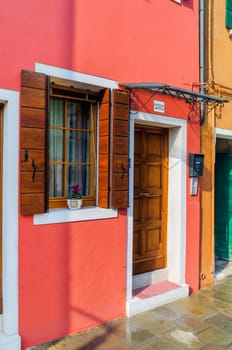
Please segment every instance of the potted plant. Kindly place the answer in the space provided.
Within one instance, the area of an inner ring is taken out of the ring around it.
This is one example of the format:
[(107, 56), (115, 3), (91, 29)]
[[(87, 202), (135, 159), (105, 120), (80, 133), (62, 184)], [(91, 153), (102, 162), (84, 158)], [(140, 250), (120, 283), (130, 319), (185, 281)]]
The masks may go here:
[(74, 210), (80, 209), (82, 205), (82, 197), (81, 188), (78, 183), (77, 185), (72, 185), (68, 188), (70, 188), (70, 192), (68, 197), (67, 202), (69, 209)]

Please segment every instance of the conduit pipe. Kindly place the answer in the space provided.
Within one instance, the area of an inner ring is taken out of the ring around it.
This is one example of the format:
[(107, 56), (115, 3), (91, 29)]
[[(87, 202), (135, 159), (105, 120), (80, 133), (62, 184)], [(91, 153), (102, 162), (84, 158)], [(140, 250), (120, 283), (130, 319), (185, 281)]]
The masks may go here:
[[(205, 92), (205, 0), (200, 0), (199, 7), (200, 5), (199, 12), (199, 41), (200, 59), (199, 57), (200, 63), (200, 78), (200, 92), (204, 94)], [(200, 114), (200, 122), (201, 126), (204, 122), (205, 118), (205, 110), (204, 103), (201, 103)]]

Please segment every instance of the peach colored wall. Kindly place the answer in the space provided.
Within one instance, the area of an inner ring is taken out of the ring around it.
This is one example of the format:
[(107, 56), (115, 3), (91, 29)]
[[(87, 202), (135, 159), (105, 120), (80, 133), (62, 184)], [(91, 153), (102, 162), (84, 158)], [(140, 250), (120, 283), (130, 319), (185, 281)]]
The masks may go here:
[[(126, 0), (98, 0), (52, 0), (46, 1), (10, 0), (1, 2), (1, 31), (0, 62), (0, 88), (20, 90), (20, 69), (33, 69), (37, 62), (113, 79), (121, 82), (156, 81), (191, 89), (194, 82), (198, 81), (198, 0), (183, 1), (181, 6), (171, 0)], [(24, 347), (64, 335), (120, 316), (125, 314), (125, 297), (126, 279), (125, 275), (126, 253), (126, 211), (121, 211), (118, 219), (55, 225), (33, 226), (31, 217), (20, 217), (19, 237), (19, 315), (20, 333)], [(197, 243), (198, 233), (196, 228), (198, 224), (199, 197), (187, 198), (187, 242), (187, 282), (195, 290), (198, 278), (197, 263), (197, 248), (194, 264), (191, 258), (193, 241)], [(198, 150), (199, 140), (198, 128), (188, 125), (188, 151)], [(185, 118), (182, 108), (176, 101), (175, 117)], [(193, 229), (191, 216), (195, 224)]]
[[(208, 18), (208, 27), (209, 31), (208, 48), (209, 55), (208, 56), (208, 79), (211, 92), (219, 96), (222, 96), (228, 99), (232, 99), (232, 67), (231, 63), (232, 51), (232, 39), (229, 35), (229, 31), (225, 26), (225, 1), (212, 2), (214, 3), (209, 2)], [(215, 126), (221, 128), (232, 130), (232, 121), (231, 117), (232, 111), (232, 104), (228, 103), (222, 109), (218, 108), (216, 111)]]

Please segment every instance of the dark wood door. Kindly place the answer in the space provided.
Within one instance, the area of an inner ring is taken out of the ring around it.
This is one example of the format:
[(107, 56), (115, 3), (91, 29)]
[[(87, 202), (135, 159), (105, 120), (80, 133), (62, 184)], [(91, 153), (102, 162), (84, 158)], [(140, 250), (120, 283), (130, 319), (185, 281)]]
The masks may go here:
[(134, 157), (134, 209), (133, 252), (133, 273), (136, 274), (163, 268), (166, 266), (167, 224), (167, 204), (168, 182), (168, 130), (159, 128), (147, 128), (136, 125), (135, 132)]

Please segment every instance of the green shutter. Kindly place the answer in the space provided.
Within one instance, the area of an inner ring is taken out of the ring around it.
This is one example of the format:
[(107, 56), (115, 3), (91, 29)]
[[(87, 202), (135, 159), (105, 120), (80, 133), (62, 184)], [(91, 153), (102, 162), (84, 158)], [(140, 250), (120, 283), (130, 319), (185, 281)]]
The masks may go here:
[(232, 28), (232, 0), (226, 0), (226, 19), (225, 17), (226, 23), (226, 27), (230, 29)]

